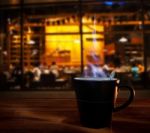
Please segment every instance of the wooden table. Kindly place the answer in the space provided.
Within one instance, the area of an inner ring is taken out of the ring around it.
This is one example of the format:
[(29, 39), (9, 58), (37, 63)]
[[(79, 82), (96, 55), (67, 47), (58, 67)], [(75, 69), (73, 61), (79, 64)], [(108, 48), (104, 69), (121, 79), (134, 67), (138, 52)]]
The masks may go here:
[(18, 98), (12, 97), (10, 98), (6, 98), (2, 97), (4, 98), (0, 98), (0, 132), (3, 133), (150, 133), (150, 99), (146, 99), (136, 100), (127, 108), (119, 112), (113, 114), (112, 128), (93, 129), (89, 128), (83, 127), (80, 125), (78, 112), (76, 102), (77, 101), (73, 98)]

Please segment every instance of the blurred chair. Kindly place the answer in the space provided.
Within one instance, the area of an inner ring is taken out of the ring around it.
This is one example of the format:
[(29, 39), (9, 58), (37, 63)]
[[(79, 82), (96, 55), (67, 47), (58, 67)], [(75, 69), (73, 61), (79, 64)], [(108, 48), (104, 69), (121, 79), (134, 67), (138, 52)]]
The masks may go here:
[(68, 80), (64, 78), (58, 78), (60, 79), (56, 79), (54, 87), (59, 89), (63, 89), (67, 88), (68, 82)]
[(54, 87), (56, 78), (54, 74), (52, 73), (48, 73), (50, 74), (41, 74), (40, 83), (40, 87), (42, 87), (49, 88)]
[(130, 72), (116, 72), (115, 77), (116, 78), (120, 81), (120, 83), (124, 85), (128, 85), (132, 86), (132, 73)]
[(0, 72), (0, 90), (8, 90), (9, 88), (9, 84), (7, 78), (7, 76), (2, 72)]
[(24, 82), (25, 88), (30, 89), (33, 87), (34, 74), (30, 71), (29, 71), (25, 73), (24, 76)]

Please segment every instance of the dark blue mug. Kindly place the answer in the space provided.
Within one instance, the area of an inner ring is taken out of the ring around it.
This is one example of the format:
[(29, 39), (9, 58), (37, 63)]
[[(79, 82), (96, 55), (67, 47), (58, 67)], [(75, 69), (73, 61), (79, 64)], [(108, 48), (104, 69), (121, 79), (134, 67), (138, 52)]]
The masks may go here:
[[(78, 108), (80, 116), (80, 121), (83, 126), (92, 128), (96, 128), (111, 127), (112, 117), (112, 112), (115, 112), (125, 108), (133, 101), (135, 95), (135, 91), (134, 90), (131, 86), (119, 84), (118, 79), (114, 78), (95, 78), (79, 77), (75, 77), (73, 81), (73, 86), (75, 90), (77, 100)], [(119, 88), (126, 88), (130, 91), (128, 99), (122, 104), (117, 107), (115, 106), (115, 102), (117, 97), (117, 93)]]

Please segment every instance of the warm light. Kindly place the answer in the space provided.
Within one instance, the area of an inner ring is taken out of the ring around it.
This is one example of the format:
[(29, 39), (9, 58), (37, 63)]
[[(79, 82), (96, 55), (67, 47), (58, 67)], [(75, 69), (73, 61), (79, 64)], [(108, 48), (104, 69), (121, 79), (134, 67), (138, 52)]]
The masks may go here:
[(7, 56), (8, 55), (7, 51), (3, 51), (3, 55)]
[(36, 49), (35, 48), (32, 52), (32, 56), (34, 56), (38, 54), (38, 50)]
[(123, 43), (128, 42), (128, 39), (125, 37), (121, 37), (119, 40), (119, 42)]
[[(46, 49), (44, 57), (44, 61), (48, 64), (52, 64), (50, 63), (54, 60), (56, 61), (58, 65), (80, 65), (81, 61), (81, 49), (80, 34), (79, 25), (70, 21), (71, 24), (59, 25), (46, 25), (45, 30), (47, 34), (45, 39), (46, 41), (46, 45), (45, 49)], [(104, 26), (95, 23), (95, 21), (94, 21), (92, 22), (90, 18), (90, 24), (88, 19), (85, 17), (84, 16), (83, 21), (87, 24), (83, 24), (83, 32), (85, 33), (89, 33), (83, 35), (84, 55), (84, 62), (86, 65), (87, 61), (86, 62), (87, 58), (86, 57), (94, 54), (100, 58), (101, 62), (104, 62), (104, 51), (103, 53), (104, 45), (104, 33), (103, 35), (104, 30)], [(50, 35), (48, 34), (51, 33)], [(72, 34), (67, 34), (70, 33)], [(80, 45), (75, 45), (78, 44)]]
[(77, 39), (75, 40), (74, 41), (75, 44), (80, 44), (80, 40)]
[(32, 40), (31, 39), (31, 35), (32, 31), (30, 27), (28, 27), (27, 34), (26, 35), (26, 39), (28, 44), (33, 44), (36, 43)]
[(27, 43), (32, 45), (36, 43), (35, 42), (34, 40), (29, 40)]

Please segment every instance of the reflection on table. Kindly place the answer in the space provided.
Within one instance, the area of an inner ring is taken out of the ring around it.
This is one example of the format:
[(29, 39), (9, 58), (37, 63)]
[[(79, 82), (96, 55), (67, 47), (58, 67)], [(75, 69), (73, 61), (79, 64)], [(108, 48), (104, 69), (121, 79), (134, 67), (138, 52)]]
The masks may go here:
[[(0, 121), (0, 132), (15, 133), (21, 132), (28, 133), (40, 132), (49, 133), (149, 133), (150, 131), (150, 107), (149, 102), (150, 104), (150, 99), (135, 100), (129, 107), (119, 112), (113, 114), (112, 127), (110, 128), (94, 129), (83, 127), (80, 124), (79, 120), (79, 116), (76, 103), (76, 99), (72, 98), (40, 98), (36, 97), (32, 98), (27, 97), (25, 98), (21, 97), (17, 98), (9, 98), (1, 97), (0, 100), (0, 107), (1, 105), (0, 114), (1, 112)], [(120, 102), (122, 101), (121, 99)]]

